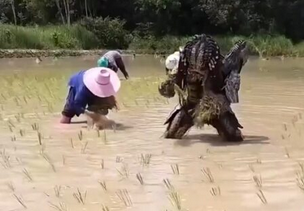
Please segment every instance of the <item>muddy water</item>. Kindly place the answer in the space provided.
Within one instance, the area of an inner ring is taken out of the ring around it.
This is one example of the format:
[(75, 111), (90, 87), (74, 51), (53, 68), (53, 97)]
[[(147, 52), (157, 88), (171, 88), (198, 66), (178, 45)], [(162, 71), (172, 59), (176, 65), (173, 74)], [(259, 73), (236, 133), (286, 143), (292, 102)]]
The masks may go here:
[[(0, 198), (0, 210), (63, 210), (152, 210), (206, 210), (210, 211), (279, 210), (286, 211), (304, 209), (304, 190), (301, 190), (301, 182), (297, 182), (297, 178), (304, 177), (300, 164), (304, 162), (303, 122), (304, 94), (304, 59), (271, 59), (265, 62), (252, 57), (244, 69), (241, 88), (240, 103), (233, 107), (244, 128), (245, 141), (240, 144), (229, 144), (221, 142), (213, 128), (192, 129), (183, 140), (166, 140), (161, 137), (165, 128), (163, 122), (176, 103), (176, 99), (166, 100), (158, 95), (156, 87), (164, 75), (163, 61), (159, 58), (138, 56), (134, 60), (130, 57), (126, 57), (127, 68), (130, 72), (131, 81), (122, 80), (122, 88), (119, 95), (120, 110), (109, 115), (118, 123), (117, 129), (97, 132), (86, 128), (83, 117), (74, 119), (74, 124), (61, 126), (58, 122), (66, 93), (66, 82), (72, 73), (95, 65), (96, 58), (91, 57), (50, 59), (44, 59), (40, 64), (36, 64), (34, 59), (20, 59), (0, 60), (0, 113), (1, 149)], [(174, 188), (168, 189), (163, 180), (169, 181)], [(143, 186), (137, 178), (142, 176)]]

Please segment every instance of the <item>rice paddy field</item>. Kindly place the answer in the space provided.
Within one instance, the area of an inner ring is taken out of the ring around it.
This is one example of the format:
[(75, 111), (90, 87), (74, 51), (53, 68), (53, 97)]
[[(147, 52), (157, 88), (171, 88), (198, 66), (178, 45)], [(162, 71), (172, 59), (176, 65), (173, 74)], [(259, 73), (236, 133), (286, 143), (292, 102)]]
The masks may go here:
[(67, 92), (67, 81), (74, 72), (95, 66), (97, 57), (45, 58), (38, 64), (32, 59), (4, 59), (0, 60), (0, 207), (1, 211), (19, 211), (23, 210), (38, 211), (113, 211), (124, 210), (173, 211), (177, 210), (200, 211), (279, 211), (304, 210), (304, 126), (303, 122), (304, 94), (304, 60), (299, 58), (261, 60), (252, 56), (244, 68), (240, 94), (240, 103), (232, 106), (244, 129), (245, 142), (235, 144), (222, 142), (212, 127), (207, 127), (200, 129), (193, 127), (182, 141), (162, 138), (165, 128), (164, 122), (177, 103), (177, 98), (166, 99), (158, 95), (157, 86), (165, 77), (164, 65), (162, 60), (153, 56), (137, 56), (135, 59), (125, 55), (126, 66), (130, 74), (130, 80), (124, 80), (121, 73), (122, 86), (118, 96), (120, 110), (110, 112), (109, 117), (117, 122), (117, 128), (98, 131), (88, 129), (84, 117), (75, 118), (72, 125), (61, 125), (59, 121)]

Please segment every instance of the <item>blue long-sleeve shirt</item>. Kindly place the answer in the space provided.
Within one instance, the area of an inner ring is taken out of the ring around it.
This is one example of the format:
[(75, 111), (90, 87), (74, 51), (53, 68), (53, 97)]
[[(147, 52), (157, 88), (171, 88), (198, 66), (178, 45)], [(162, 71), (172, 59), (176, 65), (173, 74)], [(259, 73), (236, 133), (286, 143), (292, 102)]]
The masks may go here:
[(92, 94), (85, 85), (83, 81), (83, 76), (85, 72), (86, 71), (82, 70), (75, 74), (71, 77), (68, 83), (68, 86), (70, 86), (70, 92), (67, 101), (65, 108), (65, 112), (70, 114), (70, 116), (83, 114), (85, 109), (87, 105), (94, 101), (94, 99), (99, 97)]

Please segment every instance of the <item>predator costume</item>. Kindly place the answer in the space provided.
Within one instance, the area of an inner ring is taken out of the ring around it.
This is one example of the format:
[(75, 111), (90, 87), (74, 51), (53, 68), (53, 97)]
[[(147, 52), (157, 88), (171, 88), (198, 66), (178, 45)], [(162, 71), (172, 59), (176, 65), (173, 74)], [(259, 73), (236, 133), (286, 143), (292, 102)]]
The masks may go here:
[(194, 39), (188, 42), (181, 53), (177, 73), (169, 76), (167, 80), (160, 85), (159, 92), (162, 96), (169, 98), (174, 97), (176, 91), (178, 92), (180, 106), (170, 115), (165, 124), (168, 124), (165, 134), (165, 138), (172, 138), (181, 139), (188, 130), (194, 125), (202, 126), (205, 124), (211, 125), (216, 128), (220, 136), (229, 141), (243, 141), (243, 137), (239, 128), (243, 128), (238, 121), (229, 104), (238, 102), (238, 92), (240, 84), (240, 73), (243, 66), (247, 62), (246, 47), (246, 42), (242, 41), (237, 42), (227, 55), (226, 57), (222, 56), (218, 44), (208, 35), (203, 34), (194, 37)]

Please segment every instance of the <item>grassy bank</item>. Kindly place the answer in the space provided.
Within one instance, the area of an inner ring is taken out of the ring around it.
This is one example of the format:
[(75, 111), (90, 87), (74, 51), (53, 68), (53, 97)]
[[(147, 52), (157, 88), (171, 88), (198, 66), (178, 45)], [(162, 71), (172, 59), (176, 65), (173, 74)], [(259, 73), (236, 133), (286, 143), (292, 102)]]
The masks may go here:
[[(60, 55), (61, 48), (63, 52), (69, 52), (62, 49), (67, 49), (75, 51), (80, 50), (90, 50), (116, 48), (128, 49), (140, 53), (163, 53), (167, 54), (176, 51), (179, 46), (183, 46), (189, 38), (183, 37), (181, 38), (168, 36), (161, 38), (156, 38), (152, 36), (143, 38), (136, 36), (132, 36), (131, 33), (123, 32), (127, 34), (120, 39), (111, 39), (111, 34), (115, 34), (115, 32), (110, 34), (106, 33), (101, 33), (93, 25), (86, 29), (85, 25), (76, 24), (69, 27), (65, 26), (26, 27), (7, 25), (0, 25), (0, 47), (2, 54), (6, 51), (2, 49), (37, 49), (46, 51), (51, 50), (58, 50)], [(227, 52), (238, 39), (243, 39), (248, 40), (251, 54), (256, 54), (262, 56), (304, 56), (304, 42), (297, 44), (293, 44), (292, 41), (283, 36), (254, 36), (250, 37), (232, 36), (214, 36), (220, 46), (223, 53)], [(111, 27), (111, 31), (114, 31), (112, 25), (108, 20), (106, 27)], [(105, 25), (103, 25), (103, 32), (106, 31)], [(21, 54), (28, 51), (19, 51)], [(70, 55), (77, 55), (76, 52)], [(5, 55), (0, 55), (0, 57), (5, 57)], [(47, 53), (42, 54), (47, 56)]]
[[(223, 53), (227, 53), (236, 41), (240, 39), (248, 40), (250, 54), (254, 55), (258, 55), (262, 57), (275, 56), (304, 56), (304, 41), (298, 44), (293, 44), (291, 40), (283, 36), (253, 36), (249, 37), (237, 36), (213, 36), (218, 43)], [(176, 51), (178, 48), (178, 46), (182, 46), (186, 43), (189, 38), (183, 38), (171, 37), (169, 36), (158, 39), (151, 37), (145, 39), (139, 38), (134, 38), (133, 42), (130, 44), (129, 49), (136, 50), (140, 49), (142, 52), (151, 53), (157, 52), (166, 53), (170, 53)]]

